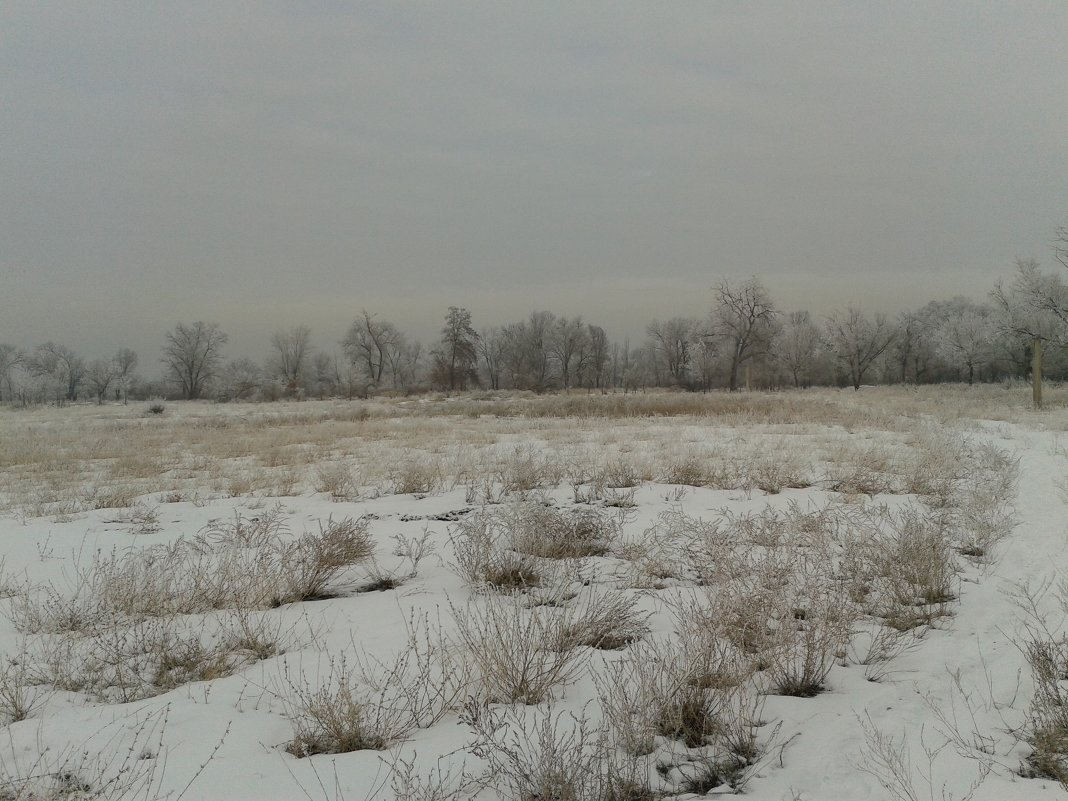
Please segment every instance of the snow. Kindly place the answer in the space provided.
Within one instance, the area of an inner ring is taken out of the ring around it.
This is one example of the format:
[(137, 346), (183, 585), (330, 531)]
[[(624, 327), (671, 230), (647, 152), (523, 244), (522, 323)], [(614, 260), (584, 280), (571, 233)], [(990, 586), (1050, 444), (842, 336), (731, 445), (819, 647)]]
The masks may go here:
[[(682, 452), (802, 455), (820, 472), (839, 455), (857, 452), (857, 439), (906, 459), (927, 439), (942, 433), (996, 446), (1019, 459), (1015, 530), (998, 544), (989, 564), (961, 558), (958, 601), (915, 644), (888, 663), (883, 681), (866, 681), (864, 667), (847, 657), (831, 668), (825, 691), (809, 699), (765, 695), (757, 735), (765, 751), (743, 794), (753, 799), (882, 799), (895, 797), (870, 770), (873, 731), (905, 749), (917, 798), (1041, 799), (1065, 796), (1055, 780), (1021, 778), (1016, 772), (1031, 749), (1012, 735), (1026, 722), (1032, 691), (1030, 671), (1021, 648), (1020, 588), (1065, 578), (1065, 464), (1068, 409), (1003, 415), (995, 397), (952, 419), (907, 404), (898, 393), (864, 393), (864, 408), (903, 422), (899, 431), (888, 426), (859, 429), (828, 420), (723, 425), (700, 419), (555, 420), (464, 416), (455, 420), (454, 434), (436, 418), (401, 417), (379, 435), (329, 452), (362, 469), (361, 497), (340, 503), (313, 489), (315, 459), (292, 496), (277, 497), (262, 488), (236, 498), (219, 497), (206, 480), (197, 502), (160, 503), (160, 493), (143, 493), (138, 500), (158, 513), (159, 531), (139, 534), (111, 508), (47, 516), (29, 516), (13, 497), (0, 523), (5, 583), (72, 587), (94, 552), (140, 548), (194, 536), (212, 521), (255, 516), (279, 503), (291, 533), (315, 532), (320, 522), (369, 515), (379, 566), (395, 566), (393, 536), (417, 537), (427, 530), (437, 552), (420, 563), (417, 576), (391, 591), (356, 593), (367, 567), (355, 568), (340, 597), (293, 604), (265, 612), (294, 644), (285, 654), (249, 664), (233, 675), (185, 685), (148, 699), (118, 704), (74, 692), (49, 692), (30, 718), (7, 726), (0, 741), (0, 775), (23, 776), (72, 765), (83, 778), (123, 774), (106, 797), (269, 800), (391, 798), (389, 770), (375, 750), (298, 759), (284, 750), (294, 733), (289, 676), (320, 681), (341, 653), (385, 660), (406, 647), (405, 621), (421, 610), (451, 627), (450, 603), (460, 609), (477, 593), (451, 570), (450, 522), (433, 518), (474, 506), (467, 484), (448, 481), (425, 496), (389, 494), (383, 463), (404, 452), (408, 459), (485, 465), (522, 447), (563, 462), (628, 456), (641, 467), (655, 466)], [(624, 538), (638, 541), (666, 509), (707, 520), (796, 502), (816, 506), (842, 499), (822, 485), (768, 495), (758, 489), (681, 488), (646, 479), (635, 491)], [(473, 735), (455, 710), (429, 728), (416, 730), (385, 755), (392, 760), (414, 756), (421, 773), (440, 765), (477, 772), (483, 762), (465, 749)], [(0, 417), (4, 433), (71, 425), (97, 437), (98, 411), (57, 408)], [(556, 691), (552, 709), (596, 716), (596, 690), (587, 672), (620, 657), (619, 651), (589, 653), (585, 675)], [(654, 637), (667, 635), (672, 625), (661, 598), (653, 591), (641, 595)], [(7, 659), (17, 659), (27, 639), (4, 614), (0, 619), (0, 647)], [(17, 457), (5, 456), (9, 493), (25, 484)], [(985, 753), (954, 747), (950, 720), (964, 739), (980, 735)], [(572, 489), (563, 480), (544, 496), (564, 508), (572, 504)], [(249, 406), (217, 411), (249, 421), (272, 410)], [(1056, 632), (1061, 615), (1048, 592), (1042, 607)], [(187, 423), (212, 418), (213, 408), (198, 404)], [(901, 503), (902, 496), (886, 494), (850, 503)], [(498, 797), (488, 788), (474, 791), (480, 800)], [(133, 412), (105, 412), (105, 422)], [(605, 559), (605, 575), (622, 566)]]

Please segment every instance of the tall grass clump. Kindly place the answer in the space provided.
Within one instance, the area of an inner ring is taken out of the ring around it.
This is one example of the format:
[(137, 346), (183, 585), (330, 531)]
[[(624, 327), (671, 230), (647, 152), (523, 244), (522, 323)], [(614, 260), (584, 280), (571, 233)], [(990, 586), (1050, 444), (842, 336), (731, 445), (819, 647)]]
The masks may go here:
[[(748, 660), (726, 641), (704, 632), (698, 639), (642, 641), (626, 651), (621, 659), (608, 663), (594, 677), (603, 718), (618, 748), (629, 756), (655, 760), (668, 792), (705, 792), (723, 785), (738, 789), (743, 787), (761, 753), (755, 734), (762, 702), (752, 679), (753, 669)], [(705, 786), (702, 790), (693, 784), (699, 777)]]
[(434, 725), (450, 712), (458, 710), (468, 693), (471, 672), (468, 663), (458, 658), (444, 637), (439, 620), (432, 621), (428, 613), (414, 614), (405, 623), (407, 638), (405, 647), (392, 657), (384, 660), (368, 656), (354, 642), (351, 657), (346, 653), (328, 658), (325, 675), (313, 681), (304, 672), (294, 673), (285, 664), (281, 694), (295, 728), (293, 739), (285, 746), (288, 752), (298, 757), (365, 750), (381, 751), (408, 736), (412, 731)]
[(949, 602), (955, 599), (958, 569), (951, 533), (937, 517), (927, 515), (914, 506), (907, 506), (896, 513), (884, 509), (874, 515), (868, 547), (873, 591), (869, 604), (872, 612), (893, 627), (902, 630), (929, 624), (935, 619), (949, 614)]
[(491, 595), (474, 599), (463, 609), (452, 607), (458, 640), (465, 648), (479, 684), (478, 697), (494, 703), (536, 704), (548, 699), (557, 687), (574, 680), (580, 673), (590, 652), (580, 647), (591, 633), (611, 634), (613, 630), (602, 618), (596, 619), (603, 609), (598, 606), (589, 606), (576, 612), (544, 605), (529, 608), (518, 596)]
[(471, 702), (462, 717), (476, 737), (470, 750), (487, 764), (483, 781), (503, 797), (518, 799), (559, 799), (569, 801), (651, 801), (658, 796), (648, 787), (648, 768), (640, 761), (618, 750), (607, 726), (592, 722), (587, 715), (558, 711), (551, 706), (528, 708), (496, 708)]
[(504, 592), (543, 587), (575, 574), (579, 561), (589, 557), (606, 555), (620, 544), (623, 519), (621, 513), (590, 507), (562, 510), (537, 501), (517, 501), (494, 508), (484, 508), (455, 523), (450, 529), (449, 537), (453, 552), (453, 568), (467, 583)]
[(86, 563), (76, 563), (68, 586), (48, 584), (42, 586), (22, 585), (7, 612), (18, 630), (28, 634), (73, 632), (146, 616), (189, 615), (224, 609), (260, 609), (324, 597), (346, 588), (339, 581), (350, 568), (369, 559), (375, 549), (366, 518), (319, 521), (317, 532), (307, 532), (296, 538), (289, 537), (282, 518), (268, 512), (253, 521), (238, 515), (225, 523), (213, 522), (193, 538), (123, 551), (95, 552)]

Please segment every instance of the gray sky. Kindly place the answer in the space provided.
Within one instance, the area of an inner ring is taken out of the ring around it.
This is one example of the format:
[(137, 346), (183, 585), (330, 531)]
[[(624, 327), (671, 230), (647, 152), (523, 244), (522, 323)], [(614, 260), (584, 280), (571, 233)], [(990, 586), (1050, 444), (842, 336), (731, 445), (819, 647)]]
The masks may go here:
[(478, 327), (511, 321), (541, 307), (603, 324), (613, 337), (641, 337), (648, 319), (705, 313), (716, 278), (760, 276), (781, 306), (824, 313), (847, 303), (893, 312), (959, 293), (981, 298), (1018, 256), (1035, 256), (1052, 270), (1049, 243), (1068, 217), (1068, 3), (1021, 3), (492, 2), (74, 4), (17, 2), (0, 4), (0, 341), (27, 347), (50, 338), (97, 357), (126, 345), (142, 353), (144, 372), (151, 373), (165, 332), (180, 320), (217, 320), (232, 337), (226, 355), (263, 357), (272, 330), (307, 323), (320, 347), (331, 348), (364, 306), (424, 341), (435, 337), (448, 305), (468, 306)]

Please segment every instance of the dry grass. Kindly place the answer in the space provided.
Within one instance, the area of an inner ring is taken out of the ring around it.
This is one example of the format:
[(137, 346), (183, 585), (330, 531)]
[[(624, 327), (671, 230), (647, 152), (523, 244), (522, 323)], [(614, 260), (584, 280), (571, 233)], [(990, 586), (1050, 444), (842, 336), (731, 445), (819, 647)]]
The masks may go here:
[(648, 788), (642, 767), (637, 761), (617, 752), (607, 727), (593, 723), (584, 715), (578, 716), (555, 710), (551, 707), (520, 711), (492, 708), (472, 702), (465, 711), (464, 720), (474, 732), (476, 740), (471, 752), (487, 762), (484, 781), (503, 797), (533, 801), (537, 799), (560, 799), (564, 801), (651, 801), (657, 796)]
[(5, 801), (83, 801), (87, 799), (107, 799), (111, 801), (134, 801), (162, 797), (160, 787), (166, 762), (161, 757), (167, 725), (167, 711), (145, 714), (132, 713), (108, 724), (86, 739), (60, 751), (45, 749), (28, 755), (9, 742), (4, 744), (0, 753), (0, 800)]
[(370, 658), (353, 642), (351, 654), (328, 655), (325, 675), (313, 681), (302, 672), (292, 674), (288, 664), (284, 666), (282, 696), (295, 727), (294, 738), (285, 746), (288, 752), (299, 757), (367, 750), (382, 751), (417, 729), (432, 726), (450, 712), (458, 710), (469, 689), (470, 671), (467, 663), (457, 660), (442, 632), (441, 622), (424, 615), (410, 617), (406, 623), (406, 646), (387, 661)]
[[(911, 393), (890, 387), (860, 394), (827, 390), (785, 393), (653, 393), (637, 395), (524, 397), (497, 395), (411, 402), (401, 400), (212, 405), (201, 403), (169, 403), (166, 415), (145, 417), (135, 408), (115, 406), (70, 406), (60, 409), (0, 410), (0, 502), (29, 516), (77, 514), (95, 508), (129, 506), (146, 495), (205, 498), (204, 486), (215, 486), (219, 495), (259, 493), (291, 494), (316, 489), (349, 498), (353, 488), (341, 471), (319, 473), (318, 464), (348, 464), (358, 472), (360, 484), (371, 491), (428, 493), (485, 475), (484, 465), (495, 465), (493, 482), (506, 493), (557, 486), (569, 462), (548, 454), (584, 442), (596, 446), (595, 470), (605, 487), (630, 487), (673, 471), (682, 480), (718, 486), (752, 486), (771, 492), (819, 479), (805, 458), (777, 458), (794, 452), (789, 444), (796, 432), (833, 455), (842, 429), (877, 431), (896, 439), (922, 427), (917, 411), (945, 414), (934, 402), (939, 393), (956, 393), (966, 414), (992, 417), (1025, 414), (1006, 391), (988, 387), (969, 394), (952, 388), (924, 389)], [(656, 465), (626, 454), (626, 443), (648, 438), (651, 427), (664, 442), (693, 441), (706, 435), (711, 424), (725, 431), (764, 431), (766, 443), (734, 443), (702, 467), (665, 453)], [(857, 491), (880, 488), (886, 478), (880, 445), (855, 452), (852, 463), (828, 472), (829, 480)]]
[(623, 520), (619, 514), (591, 507), (585, 507), (563, 510), (542, 504), (533, 503), (513, 506), (503, 511), (503, 525), (510, 533), (510, 546), (518, 552), (545, 559), (577, 559), (606, 555), (619, 545)]
[(365, 518), (320, 521), (319, 530), (291, 539), (277, 508), (251, 520), (238, 514), (228, 522), (214, 522), (193, 538), (126, 551), (94, 552), (86, 563), (74, 564), (72, 586), (23, 584), (6, 612), (18, 631), (30, 634), (76, 632), (147, 617), (199, 614), (221, 609), (262, 609), (325, 597), (353, 586), (338, 583), (340, 578), (356, 565), (370, 558), (374, 549)]
[[(918, 418), (933, 411), (933, 393), (887, 391), (554, 397), (490, 394), (443, 398), (226, 407), (174, 403), (159, 417), (108, 407), (0, 413), (0, 495), (8, 510), (67, 518), (89, 512), (138, 534), (159, 534), (158, 503), (207, 502), (213, 497), (324, 493), (347, 503), (390, 493), (430, 494), (467, 487), (470, 508), (448, 518), (451, 566), (478, 593), (452, 607), (453, 627), (411, 622), (407, 648), (382, 662), (361, 651), (323, 654), (322, 676), (288, 671), (280, 691), (295, 728), (288, 750), (298, 756), (390, 747), (474, 697), (463, 716), (491, 773), (483, 780), (505, 797), (604, 801), (723, 791), (744, 786), (769, 741), (758, 725), (765, 693), (808, 697), (836, 684), (835, 665), (852, 657), (873, 681), (886, 676), (891, 659), (918, 641), (913, 633), (952, 611), (963, 557), (989, 561), (1014, 521), (1015, 465), (1009, 455)], [(291, 532), (284, 509), (256, 499), (256, 513), (237, 512), (166, 544), (98, 553), (76, 561), (65, 582), (7, 581), (10, 618), (33, 645), (0, 672), (0, 717), (35, 716), (44, 697), (35, 686), (70, 690), (106, 702), (142, 699), (195, 681), (213, 681), (292, 648), (298, 637), (281, 629), (275, 606), (403, 583), (433, 549), (431, 523), (420, 538), (395, 536), (397, 564), (379, 564), (366, 517), (321, 521), (316, 530)], [(1034, 769), (1059, 779), (1066, 757), (1060, 678), (1068, 665), (1061, 639), (1051, 635), (1028, 650), (1038, 688), (1030, 730)], [(587, 674), (592, 661), (601, 715), (564, 715), (543, 706)], [(671, 506), (638, 532), (622, 508), (646, 504), (653, 493), (706, 510), (702, 519)], [(966, 416), (990, 414), (1004, 398), (987, 388), (961, 398)], [(735, 502), (812, 486), (811, 502), (790, 494), (738, 512)], [(650, 636), (648, 608), (671, 612), (655, 619), (671, 632)], [(411, 766), (402, 797), (422, 797)], [(434, 793), (455, 798), (440, 780)], [(1005, 415), (1031, 418), (1020, 406)]]
[(231, 675), (260, 660), (274, 657), (298, 641), (269, 620), (197, 619), (172, 617), (146, 618), (134, 622), (82, 631), (78, 637), (55, 635), (38, 640), (30, 656), (28, 669), (34, 683), (65, 691), (80, 693), (104, 703), (126, 703), (159, 695), (189, 683), (209, 681)]
[(930, 624), (936, 619), (950, 613), (949, 603), (957, 597), (958, 567), (951, 534), (941, 523), (937, 516), (933, 517), (914, 507), (907, 507), (895, 514), (882, 509), (880, 525), (872, 527), (866, 555), (869, 560), (872, 575), (870, 609), (895, 629), (904, 630)]
[(575, 679), (581, 672), (588, 652), (581, 650), (572, 633), (576, 624), (582, 625), (571, 616), (547, 605), (528, 608), (516, 597), (494, 595), (474, 600), (464, 609), (452, 608), (459, 642), (466, 648), (469, 660), (475, 667), (480, 697), (490, 702), (501, 703), (536, 704), (548, 699), (559, 686)]

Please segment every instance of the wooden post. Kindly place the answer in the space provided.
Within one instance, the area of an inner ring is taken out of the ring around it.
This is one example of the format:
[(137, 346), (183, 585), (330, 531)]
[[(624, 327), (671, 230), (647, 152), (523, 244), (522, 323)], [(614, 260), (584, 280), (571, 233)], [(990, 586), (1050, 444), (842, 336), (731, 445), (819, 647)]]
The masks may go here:
[(1042, 409), (1042, 340), (1036, 336), (1032, 342), (1032, 376), (1033, 404), (1035, 409)]
[(745, 371), (745, 375), (746, 391), (749, 392), (751, 391), (751, 367), (749, 362), (746, 362)]

